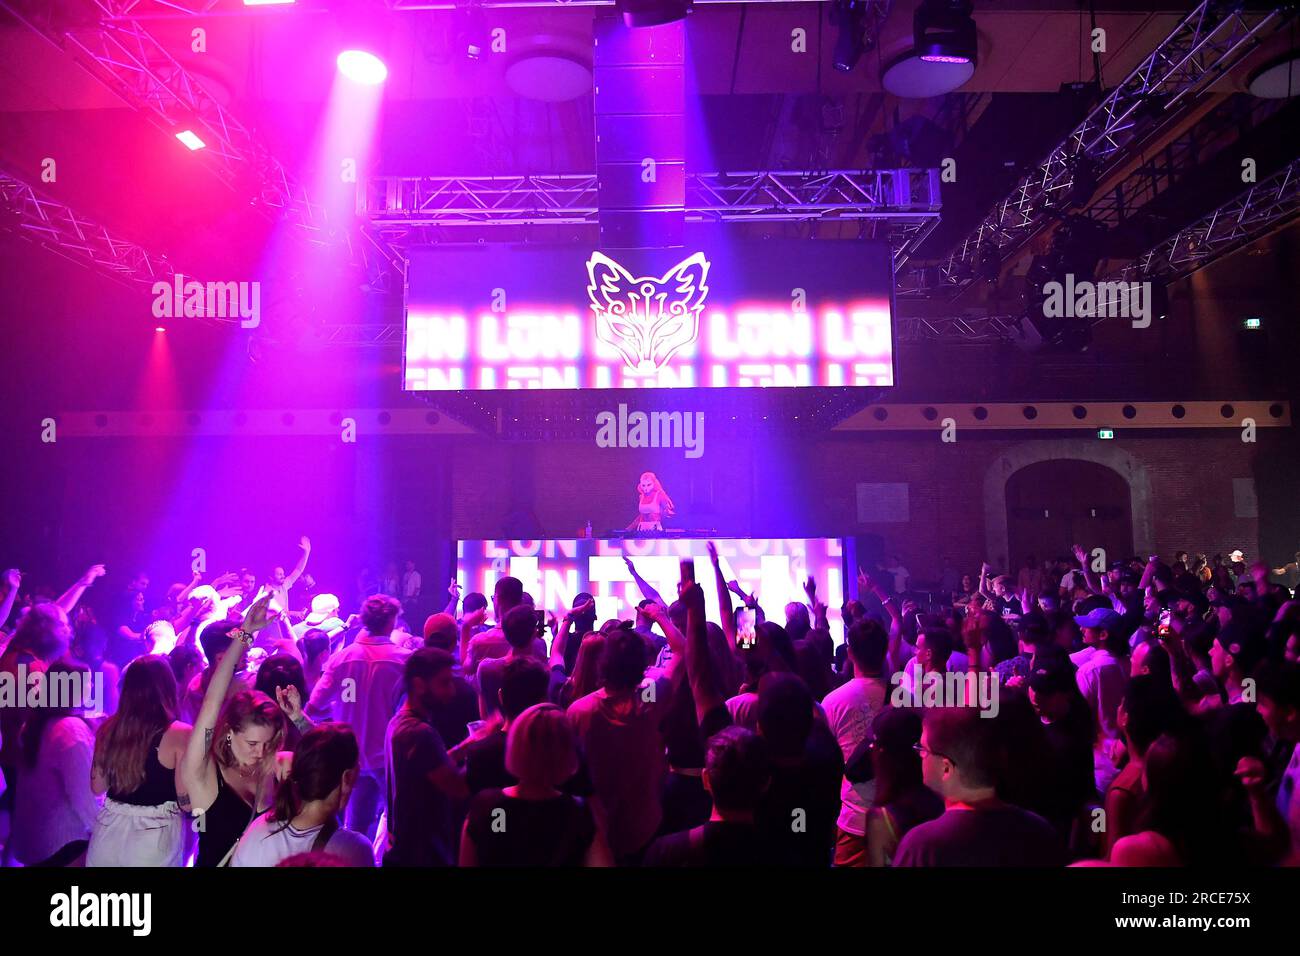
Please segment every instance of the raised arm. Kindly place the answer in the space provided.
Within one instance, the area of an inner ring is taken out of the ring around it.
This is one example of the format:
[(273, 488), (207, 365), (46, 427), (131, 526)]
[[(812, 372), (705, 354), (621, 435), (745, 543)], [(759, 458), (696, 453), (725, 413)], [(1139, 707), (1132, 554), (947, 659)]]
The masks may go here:
[(711, 541), (706, 545), (714, 573), (715, 583), (717, 591), (721, 626), (731, 648), (735, 649), (737, 637), (734, 612), (729, 589), (720, 566), (720, 560), (715, 543)]
[(565, 669), (565, 652), (573, 635), (573, 625), (574, 619), (587, 613), (593, 605), (593, 601), (587, 601), (572, 608), (565, 613), (559, 629), (553, 641), (548, 663), (551, 668)]
[(808, 597), (813, 613), (813, 628), (829, 631), (829, 626), (827, 614), (828, 609), (826, 604), (819, 601), (816, 592), (816, 583), (813, 576), (809, 575), (805, 584), (805, 592)]
[(624, 557), (625, 563), (634, 581), (638, 586), (644, 598), (659, 604), (666, 604), (658, 591), (640, 576), (636, 570), (631, 559), (625, 555)]
[(305, 572), (311, 551), (311, 544), (308, 537), (301, 536), (299, 546), (301, 553), (299, 559), (292, 570), (286, 576), (281, 587), (284, 592), (289, 591), (296, 583), (301, 575)]
[(1099, 595), (1104, 594), (1099, 580), (1096, 575), (1091, 569), (1088, 552), (1081, 546), (1076, 543), (1073, 547), (1073, 552), (1080, 565), (1080, 572), (1083, 577), (1085, 586), (1091, 593)]
[(455, 618), (460, 601), (460, 593), (461, 588), (453, 578), (450, 583), (448, 590), (449, 596), (448, 602), (443, 611)]
[(92, 566), (63, 594), (54, 602), (68, 614), (71, 614), (87, 588), (106, 573), (105, 565), (100, 564)]
[(702, 725), (707, 714), (725, 703), (718, 679), (714, 672), (712, 659), (708, 652), (704, 597), (701, 588), (690, 578), (693, 568), (688, 568), (689, 558), (682, 561), (682, 579), (684, 588), (680, 599), (687, 607), (686, 658), (687, 674), (696, 709), (697, 719)]
[(216, 768), (211, 757), (211, 745), (218, 718), (235, 671), (246, 649), (251, 643), (256, 632), (266, 625), (268, 596), (264, 596), (249, 608), (240, 629), (231, 633), (233, 640), (213, 673), (182, 757), (181, 779), (184, 787), (182, 805), (204, 811), (215, 801), (217, 794)]
[(6, 594), (0, 602), (0, 628), (4, 625), (11, 613), (16, 600), (21, 583), (21, 572), (16, 569), (8, 569), (5, 574)]

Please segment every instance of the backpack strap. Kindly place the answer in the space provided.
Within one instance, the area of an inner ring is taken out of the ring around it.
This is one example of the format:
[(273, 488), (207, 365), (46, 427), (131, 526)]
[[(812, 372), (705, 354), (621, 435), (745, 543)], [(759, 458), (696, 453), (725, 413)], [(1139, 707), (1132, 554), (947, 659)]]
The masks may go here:
[(310, 852), (316, 853), (323, 852), (329, 841), (332, 837), (339, 829), (339, 825), (336, 817), (330, 817), (322, 826), (315, 839)]

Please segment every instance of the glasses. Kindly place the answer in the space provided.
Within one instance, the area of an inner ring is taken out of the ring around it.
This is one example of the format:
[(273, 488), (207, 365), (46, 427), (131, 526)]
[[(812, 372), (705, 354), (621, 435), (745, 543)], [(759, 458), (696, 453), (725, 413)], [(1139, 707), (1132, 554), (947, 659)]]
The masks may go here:
[(955, 761), (947, 755), (936, 751), (931, 750), (919, 742), (911, 748), (923, 759), (928, 754), (940, 757), (947, 760), (955, 766)]

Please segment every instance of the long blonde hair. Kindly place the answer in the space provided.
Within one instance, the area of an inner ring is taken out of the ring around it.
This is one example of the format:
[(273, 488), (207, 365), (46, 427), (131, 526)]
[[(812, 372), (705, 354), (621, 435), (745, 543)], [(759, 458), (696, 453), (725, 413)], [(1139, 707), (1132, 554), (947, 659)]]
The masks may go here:
[(661, 503), (663, 513), (670, 516), (675, 514), (675, 506), (672, 500), (664, 490), (662, 484), (655, 473), (647, 471), (643, 473), (638, 480), (637, 487), (639, 495), (641, 482), (648, 478), (653, 482), (652, 496)]

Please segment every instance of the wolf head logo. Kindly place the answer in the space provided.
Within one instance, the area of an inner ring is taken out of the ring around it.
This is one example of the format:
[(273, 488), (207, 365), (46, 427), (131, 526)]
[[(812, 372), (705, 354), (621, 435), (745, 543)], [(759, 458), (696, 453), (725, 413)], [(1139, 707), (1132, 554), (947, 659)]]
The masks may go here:
[(708, 292), (706, 281), (710, 264), (701, 251), (681, 261), (660, 278), (634, 276), (612, 259), (594, 251), (587, 264), (589, 279), (588, 293), (595, 316), (597, 339), (618, 350), (628, 368), (642, 372), (652, 372), (664, 366), (675, 353), (695, 340), (699, 329), (699, 316)]

